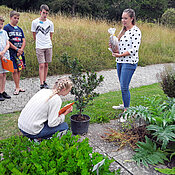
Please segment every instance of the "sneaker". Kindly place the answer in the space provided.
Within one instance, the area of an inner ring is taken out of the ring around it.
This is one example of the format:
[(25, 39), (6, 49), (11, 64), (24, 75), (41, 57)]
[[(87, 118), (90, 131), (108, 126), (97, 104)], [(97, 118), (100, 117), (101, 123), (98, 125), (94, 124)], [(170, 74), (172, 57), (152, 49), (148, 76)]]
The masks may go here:
[(12, 97), (10, 96), (4, 91), (2, 94), (2, 96), (6, 99), (10, 99)]
[(40, 88), (41, 89), (45, 88), (43, 83), (42, 85), (41, 83)]
[(124, 110), (124, 106), (125, 105), (121, 104), (118, 106), (112, 106), (113, 109), (118, 110)]
[(44, 82), (44, 87), (45, 89), (49, 89), (49, 87), (45, 81)]
[(1, 92), (0, 94), (0, 101), (4, 101), (5, 99), (2, 94)]

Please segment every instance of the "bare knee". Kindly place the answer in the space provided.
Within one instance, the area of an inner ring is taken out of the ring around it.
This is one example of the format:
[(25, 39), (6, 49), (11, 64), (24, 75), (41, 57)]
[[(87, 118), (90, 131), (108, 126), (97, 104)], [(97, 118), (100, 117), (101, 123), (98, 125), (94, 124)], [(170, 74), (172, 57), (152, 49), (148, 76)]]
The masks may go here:
[(39, 64), (39, 69), (44, 69), (44, 65), (46, 64), (43, 63), (41, 64)]

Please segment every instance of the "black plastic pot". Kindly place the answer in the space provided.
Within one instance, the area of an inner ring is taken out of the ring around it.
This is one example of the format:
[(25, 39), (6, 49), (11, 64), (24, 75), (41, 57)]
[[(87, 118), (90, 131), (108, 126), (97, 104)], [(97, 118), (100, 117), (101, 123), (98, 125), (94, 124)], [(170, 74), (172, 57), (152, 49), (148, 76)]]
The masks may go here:
[(80, 134), (78, 135), (86, 134), (88, 131), (89, 124), (90, 118), (88, 115), (82, 114), (82, 115), (86, 117), (86, 120), (80, 121), (79, 121), (73, 119), (79, 115), (73, 115), (70, 117), (71, 123), (71, 129), (73, 134), (75, 135)]

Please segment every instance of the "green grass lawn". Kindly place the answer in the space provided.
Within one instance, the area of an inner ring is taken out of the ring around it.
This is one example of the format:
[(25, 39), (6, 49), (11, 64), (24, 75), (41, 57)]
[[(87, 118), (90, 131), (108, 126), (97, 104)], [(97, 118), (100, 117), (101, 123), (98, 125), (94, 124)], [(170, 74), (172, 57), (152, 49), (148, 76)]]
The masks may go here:
[[(117, 105), (122, 103), (121, 91), (114, 91), (116, 92), (111, 92), (99, 95), (99, 97), (98, 97), (94, 100), (93, 105), (88, 106), (83, 113), (89, 115), (91, 118), (91, 123), (96, 123), (107, 122), (111, 119), (116, 119), (121, 111), (112, 109), (112, 106)], [(131, 94), (131, 106), (144, 105), (144, 101), (143, 97), (161, 96), (162, 98), (166, 98), (159, 84), (154, 84), (152, 85), (144, 86), (137, 88), (133, 88), (130, 90)], [(8, 138), (9, 137), (13, 135), (20, 134), (20, 133), (17, 126), (17, 121), (20, 114), (20, 112), (14, 112), (16, 113), (4, 114), (0, 114), (0, 139)], [(70, 126), (70, 121), (69, 117), (72, 115), (77, 113), (77, 109), (76, 111), (75, 106), (74, 104), (74, 109), (72, 113), (67, 115), (66, 117), (66, 121)], [(67, 102), (63, 102), (63, 106), (70, 102), (72, 101), (65, 101)]]

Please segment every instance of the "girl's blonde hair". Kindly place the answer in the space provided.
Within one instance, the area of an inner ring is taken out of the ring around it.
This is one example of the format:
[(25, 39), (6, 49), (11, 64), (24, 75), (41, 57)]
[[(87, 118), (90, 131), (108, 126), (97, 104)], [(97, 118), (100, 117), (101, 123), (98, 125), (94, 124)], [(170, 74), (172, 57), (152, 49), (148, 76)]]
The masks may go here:
[(49, 97), (48, 101), (50, 99), (55, 95), (61, 92), (62, 89), (66, 89), (66, 90), (71, 88), (73, 84), (72, 81), (68, 78), (62, 78), (58, 79), (55, 83), (55, 84), (53, 88), (53, 94)]
[[(136, 22), (136, 20), (135, 11), (132, 9), (126, 9), (122, 12), (125, 13), (126, 13), (131, 17), (129, 18), (133, 18), (132, 23), (134, 26)], [(121, 31), (118, 36), (118, 40), (120, 40), (120, 39), (125, 33), (127, 31), (125, 25)]]

